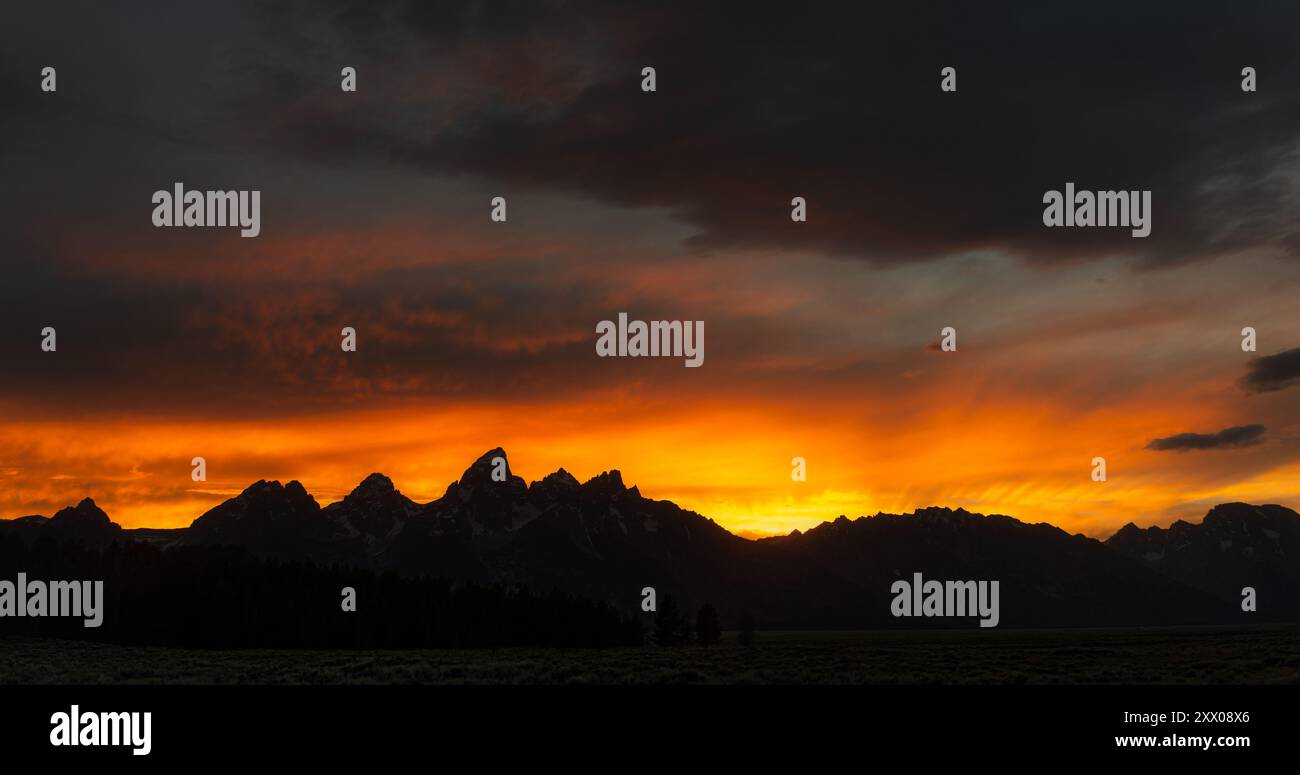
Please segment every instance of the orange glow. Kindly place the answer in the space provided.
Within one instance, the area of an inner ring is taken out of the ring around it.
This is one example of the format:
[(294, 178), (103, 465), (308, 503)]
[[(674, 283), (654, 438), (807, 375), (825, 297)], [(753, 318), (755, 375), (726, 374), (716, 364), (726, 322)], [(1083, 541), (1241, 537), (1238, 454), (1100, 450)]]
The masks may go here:
[[(387, 473), (404, 493), (421, 503), (436, 498), (476, 457), (497, 444), (507, 449), (513, 471), (531, 482), (563, 466), (582, 481), (614, 466), (647, 497), (671, 500), (748, 536), (784, 533), (835, 518), (940, 505), (1052, 523), (1071, 531), (1104, 536), (1125, 522), (1168, 522), (1175, 516), (1198, 519), (1202, 512), (1178, 512), (1180, 504), (1200, 500), (1280, 500), (1293, 491), (1294, 467), (1239, 482), (1187, 465), (1171, 470), (1168, 457), (1146, 451), (1133, 443), (1189, 421), (1187, 409), (1169, 410), (1145, 394), (1094, 412), (1028, 395), (1010, 395), (965, 404), (933, 391), (894, 396), (889, 402), (821, 400), (810, 406), (698, 401), (683, 407), (650, 397), (606, 396), (547, 406), (468, 405), (425, 409), (406, 408), (268, 421), (15, 423), (0, 432), (1, 475), (6, 479), (0, 510), (8, 516), (52, 512), (89, 494), (123, 526), (180, 527), (257, 479), (300, 480), (323, 505), (341, 498), (373, 470)], [(1109, 481), (1092, 482), (1090, 460), (1097, 454), (1107, 457)], [(199, 454), (207, 460), (208, 482), (192, 483), (190, 459)], [(807, 459), (807, 482), (790, 481), (793, 456)], [(1206, 416), (1200, 424), (1214, 427), (1220, 418)], [(1183, 457), (1180, 464), (1213, 460)]]

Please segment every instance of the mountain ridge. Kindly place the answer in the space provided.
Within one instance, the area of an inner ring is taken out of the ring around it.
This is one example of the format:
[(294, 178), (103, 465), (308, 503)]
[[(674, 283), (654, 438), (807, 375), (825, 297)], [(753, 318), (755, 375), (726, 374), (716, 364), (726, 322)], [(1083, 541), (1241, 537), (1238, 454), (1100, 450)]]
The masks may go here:
[(386, 475), (373, 472), (340, 500), (322, 507), (300, 482), (259, 481), (196, 518), (187, 528), (123, 530), (88, 498), (54, 516), (0, 520), (0, 528), (33, 537), (45, 534), (85, 541), (141, 540), (169, 547), (236, 546), (264, 559), (348, 566), (412, 576), (436, 576), (540, 590), (556, 589), (635, 610), (645, 587), (671, 593), (689, 605), (714, 601), (729, 618), (745, 609), (784, 626), (889, 626), (890, 583), (919, 571), (932, 578), (1000, 580), (1008, 625), (1036, 626), (1114, 624), (1205, 623), (1242, 620), (1238, 594), (1253, 581), (1268, 606), (1261, 618), (1300, 618), (1300, 557), (1300, 514), (1277, 505), (1221, 504), (1200, 523), (1179, 521), (1166, 528), (1125, 526), (1103, 542), (1049, 525), (943, 507), (829, 520), (807, 530), (755, 540), (735, 535), (707, 517), (665, 501), (646, 498), (614, 468), (581, 482), (562, 468), (531, 483), (511, 471), (503, 448), (481, 454), (439, 498), (421, 504), (403, 495)]

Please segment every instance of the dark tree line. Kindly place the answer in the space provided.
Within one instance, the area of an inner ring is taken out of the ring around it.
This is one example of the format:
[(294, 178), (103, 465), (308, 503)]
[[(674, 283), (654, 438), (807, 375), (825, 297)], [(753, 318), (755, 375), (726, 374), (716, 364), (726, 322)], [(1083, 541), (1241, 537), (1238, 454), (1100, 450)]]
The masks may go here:
[[(666, 595), (658, 606), (654, 620), (653, 640), (660, 646), (676, 646), (685, 645), (693, 641), (705, 647), (721, 642), (721, 621), (718, 611), (712, 604), (706, 603), (697, 612), (693, 626), (672, 595)], [(747, 610), (740, 614), (740, 629), (737, 640), (742, 646), (754, 643), (755, 625), (753, 616)]]
[[(0, 635), (22, 635), (84, 639), (126, 644), (205, 648), (460, 648), (520, 646), (593, 647), (641, 645), (643, 637), (640, 624), (608, 605), (557, 592), (547, 594), (427, 578), (415, 579), (348, 568), (257, 560), (241, 549), (205, 547), (160, 548), (137, 542), (116, 542), (102, 547), (43, 538), (28, 543), (13, 535), (0, 534), (0, 580), (14, 582), (21, 571), (32, 581), (104, 580), (103, 626), (84, 628), (82, 618), (0, 618)], [(356, 589), (356, 612), (342, 611), (342, 589)]]

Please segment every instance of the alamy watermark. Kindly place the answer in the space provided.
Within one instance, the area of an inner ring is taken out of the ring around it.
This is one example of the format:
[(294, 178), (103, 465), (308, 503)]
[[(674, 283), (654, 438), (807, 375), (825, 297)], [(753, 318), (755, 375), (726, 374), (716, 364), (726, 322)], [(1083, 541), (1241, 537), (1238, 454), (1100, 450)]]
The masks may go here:
[(901, 579), (894, 581), (890, 590), (895, 596), (891, 604), (891, 612), (894, 617), (980, 617), (980, 628), (995, 628), (1000, 621), (999, 604), (999, 581), (948, 581), (924, 580), (921, 573), (916, 572), (911, 582)]
[(59, 712), (52, 714), (50, 721), (52, 728), (49, 738), (53, 747), (71, 746), (130, 746), (134, 755), (148, 755), (151, 751), (151, 712), (81, 712), (79, 705), (72, 705), (67, 713)]
[(1146, 238), (1151, 232), (1151, 191), (1099, 191), (1075, 190), (1074, 182), (1066, 182), (1065, 191), (1050, 190), (1045, 193), (1042, 200), (1046, 206), (1043, 213), (1043, 224), (1049, 227), (1119, 227), (1131, 228), (1131, 235), (1136, 238)]
[(152, 217), (153, 225), (157, 227), (214, 227), (241, 226), (240, 236), (248, 238), (257, 237), (261, 230), (260, 207), (260, 190), (205, 191), (185, 189), (183, 182), (175, 182), (174, 191), (158, 190), (153, 194), (152, 201), (155, 206)]
[(603, 320), (598, 323), (595, 330), (599, 336), (596, 342), (596, 354), (601, 357), (685, 357), (685, 367), (700, 367), (704, 361), (704, 321), (653, 321), (629, 320), (626, 312), (619, 312), (617, 321)]
[(0, 617), (82, 617), (86, 628), (98, 628), (103, 622), (104, 581), (29, 581), (25, 573), (17, 573), (17, 581), (0, 580)]

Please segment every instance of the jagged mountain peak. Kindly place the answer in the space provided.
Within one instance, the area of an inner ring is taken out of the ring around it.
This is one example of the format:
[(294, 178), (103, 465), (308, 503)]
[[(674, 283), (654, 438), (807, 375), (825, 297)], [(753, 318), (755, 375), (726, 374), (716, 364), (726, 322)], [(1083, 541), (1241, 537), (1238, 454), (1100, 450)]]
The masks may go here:
[(98, 507), (92, 498), (86, 497), (75, 506), (65, 507), (54, 514), (49, 521), (49, 526), (88, 537), (90, 533), (120, 529), (102, 509)]
[(321, 530), (323, 522), (320, 518), (320, 506), (297, 479), (283, 485), (277, 480), (259, 480), (238, 495), (208, 510), (191, 524), (190, 531), (198, 540), (256, 545), (290, 545), (301, 539), (307, 541), (315, 539)]
[(278, 480), (271, 480), (259, 479), (259, 480), (247, 486), (240, 494), (254, 496), (272, 493), (279, 493), (285, 491), (285, 486)]
[(298, 480), (291, 480), (286, 485), (277, 480), (260, 480), (248, 486), (238, 496), (225, 503), (274, 500), (282, 500), (305, 506), (310, 502), (311, 506), (319, 507), (314, 498)]
[(331, 520), (344, 539), (360, 538), (367, 544), (366, 553), (375, 551), (375, 544), (401, 527), (408, 518), (420, 512), (422, 507), (398, 491), (390, 478), (381, 473), (372, 473), (366, 477), (343, 499), (324, 508), (321, 512)]
[(477, 492), (481, 492), (493, 485), (500, 485), (504, 483), (492, 477), (503, 467), (507, 482), (514, 483), (520, 489), (527, 489), (521, 478), (514, 475), (511, 469), (507, 454), (503, 448), (495, 447), (479, 456), (464, 472), (459, 479), (448, 487), (447, 495), (458, 494), (463, 499), (467, 499)]
[(567, 501), (577, 496), (581, 489), (581, 483), (563, 467), (553, 473), (549, 474), (539, 481), (532, 482), (528, 488), (528, 493), (535, 501), (539, 501), (544, 507), (547, 503), (557, 501)]
[(583, 491), (587, 493), (611, 495), (617, 495), (627, 492), (627, 488), (624, 484), (620, 470), (614, 469), (597, 475), (581, 485)]
[(66, 507), (55, 513), (51, 520), (61, 522), (74, 520), (81, 522), (100, 524), (107, 524), (111, 522), (107, 514), (99, 508), (92, 498), (86, 496), (75, 506)]
[(353, 491), (353, 494), (360, 493), (385, 493), (394, 492), (396, 488), (389, 477), (381, 473), (376, 472), (370, 474), (363, 479)]
[[(398, 491), (390, 478), (380, 473), (372, 473), (363, 479), (343, 500), (326, 507), (327, 511), (345, 510), (356, 513), (363, 518), (370, 516), (380, 516), (380, 512), (393, 512), (403, 515), (416, 510), (417, 504)], [(369, 516), (362, 512), (377, 512)]]
[(557, 485), (575, 489), (581, 486), (577, 478), (562, 467), (561, 468), (543, 478), (542, 483)]
[(1000, 523), (1029, 526), (1029, 524), (1003, 515), (985, 515), (972, 512), (960, 507), (954, 508), (935, 506), (929, 506), (916, 509), (911, 512), (899, 514), (879, 512), (869, 516), (864, 515), (851, 519), (842, 514), (831, 520), (820, 523), (804, 532), (794, 531), (787, 537), (811, 536), (823, 532), (832, 532), (848, 530), (869, 529), (874, 525), (905, 521), (935, 526), (958, 527), (971, 524)]
[(1202, 520), (1194, 523), (1183, 519), (1176, 520), (1166, 528), (1155, 525), (1144, 528), (1139, 527), (1132, 522), (1127, 523), (1105, 541), (1109, 544), (1119, 546), (1130, 546), (1135, 543), (1168, 540), (1175, 537), (1185, 539), (1208, 536), (1224, 539), (1235, 533), (1242, 534), (1277, 532), (1300, 532), (1300, 514), (1289, 508), (1273, 504), (1261, 505), (1234, 502), (1216, 505), (1210, 509)]
[(95, 541), (115, 538), (122, 530), (90, 497), (85, 497), (75, 506), (65, 507), (54, 514), (50, 519), (39, 522), (29, 519), (29, 524), (48, 527), (58, 533), (75, 539)]
[(1274, 504), (1262, 505), (1254, 505), (1238, 502), (1217, 505), (1211, 508), (1203, 520), (1202, 525), (1213, 525), (1273, 526), (1277, 524), (1295, 522), (1300, 516), (1294, 510)]
[(506, 455), (506, 451), (499, 447), (494, 447), (479, 456), (459, 478), (464, 479), (484, 473), (490, 476), (496, 461), (499, 457), (506, 465), (506, 472), (510, 471), (510, 455)]
[(1141, 529), (1130, 523), (1106, 540), (1106, 545), (1115, 551), (1137, 560), (1167, 576), (1238, 605), (1244, 587), (1258, 588), (1261, 600), (1267, 592), (1272, 602), (1267, 612), (1274, 617), (1300, 616), (1300, 566), (1295, 561), (1300, 555), (1300, 514), (1283, 506), (1225, 503), (1213, 507), (1199, 523), (1177, 520), (1166, 529), (1156, 526)]

